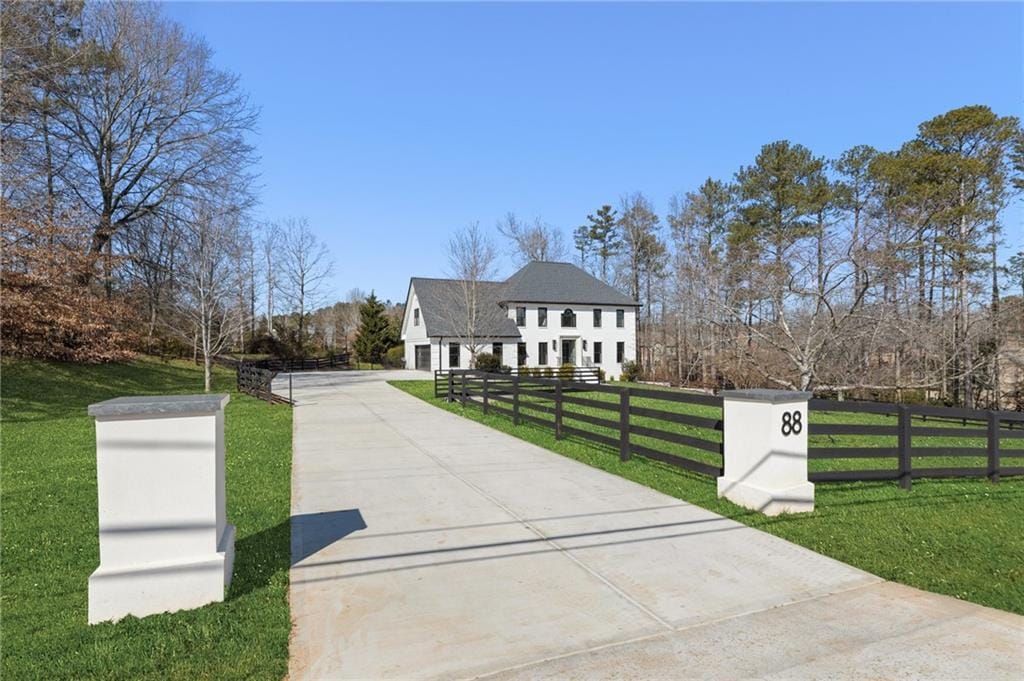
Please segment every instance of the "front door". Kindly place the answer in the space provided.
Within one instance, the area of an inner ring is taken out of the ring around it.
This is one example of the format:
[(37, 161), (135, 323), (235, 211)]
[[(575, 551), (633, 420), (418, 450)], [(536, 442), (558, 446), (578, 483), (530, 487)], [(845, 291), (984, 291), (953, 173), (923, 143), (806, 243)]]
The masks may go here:
[(575, 348), (575, 339), (561, 339), (561, 360), (562, 364), (569, 364), (576, 365)]
[(415, 368), (418, 370), (430, 370), (431, 361), (431, 356), (430, 345), (417, 345), (415, 348)]

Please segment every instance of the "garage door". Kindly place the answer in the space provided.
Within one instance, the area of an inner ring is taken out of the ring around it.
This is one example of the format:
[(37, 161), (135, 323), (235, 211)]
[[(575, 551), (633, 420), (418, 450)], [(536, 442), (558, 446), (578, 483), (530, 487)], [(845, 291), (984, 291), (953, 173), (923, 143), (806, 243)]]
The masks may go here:
[(430, 345), (417, 345), (415, 348), (415, 368), (419, 370), (430, 370)]

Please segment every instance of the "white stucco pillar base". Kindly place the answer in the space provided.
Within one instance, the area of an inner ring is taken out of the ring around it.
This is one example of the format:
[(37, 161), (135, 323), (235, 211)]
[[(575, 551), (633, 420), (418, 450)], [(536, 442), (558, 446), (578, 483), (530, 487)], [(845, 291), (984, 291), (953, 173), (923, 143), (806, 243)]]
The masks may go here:
[(724, 446), (724, 471), (717, 484), (718, 494), (741, 506), (770, 515), (814, 511), (814, 484), (808, 481), (807, 458), (807, 403), (810, 393), (775, 390), (736, 390), (723, 392)]
[(88, 580), (88, 623), (116, 620), (127, 615), (141, 616), (202, 606), (223, 599), (233, 571), (235, 528), (226, 522), (224, 467), (224, 408), (228, 395), (201, 395), (121, 398), (91, 405), (88, 412), (96, 418), (100, 565)]
[(115, 621), (126, 615), (143, 616), (159, 613), (199, 607), (209, 603), (223, 601), (225, 589), (230, 584), (234, 558), (235, 527), (229, 524), (225, 528), (222, 544), (213, 558), (174, 563), (157, 563), (120, 569), (101, 566), (90, 575), (88, 585), (89, 624), (105, 621)]

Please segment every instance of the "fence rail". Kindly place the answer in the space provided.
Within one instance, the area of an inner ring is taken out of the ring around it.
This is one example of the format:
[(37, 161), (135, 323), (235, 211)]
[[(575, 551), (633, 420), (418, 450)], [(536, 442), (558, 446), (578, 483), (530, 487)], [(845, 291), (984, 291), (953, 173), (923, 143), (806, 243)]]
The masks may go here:
[(282, 359), (269, 359), (249, 361), (235, 361), (237, 390), (268, 401), (268, 403), (293, 404), (291, 397), (291, 385), (289, 381), (289, 394), (287, 398), (274, 393), (272, 389), (272, 381), (277, 374), (282, 372), (309, 371), (344, 368), (349, 367), (349, 354), (344, 353), (330, 355), (324, 358)]
[[(570, 436), (615, 450), (623, 462), (638, 455), (706, 476), (717, 477), (722, 473), (722, 438), (712, 433), (722, 431), (721, 397), (693, 394), (677, 391), (619, 387), (582, 381), (521, 375), (517, 373), (490, 373), (471, 370), (450, 370), (435, 374), (435, 393), (453, 402), (480, 406), (485, 414), (493, 412), (511, 418), (516, 425), (524, 422), (551, 429), (558, 440)], [(672, 404), (687, 404), (702, 409), (717, 409), (717, 418), (671, 412)], [(588, 391), (596, 393), (585, 398), (573, 392)], [(671, 414), (673, 419), (660, 419), (662, 414)]]
[[(450, 372), (463, 373), (467, 372), (486, 373), (498, 381), (501, 377), (520, 376), (526, 378), (532, 377), (540, 379), (561, 380), (564, 384), (575, 383), (586, 384), (588, 390), (596, 389), (595, 386), (602, 384), (602, 376), (600, 370), (596, 367), (573, 367), (570, 374), (568, 368), (558, 367), (541, 367), (521, 369), (517, 367), (498, 372), (484, 372), (477, 370), (461, 370), (457, 369), (439, 370), (434, 370), (434, 391), (435, 397), (443, 397), (446, 393), (447, 377)], [(542, 371), (543, 376), (537, 374)]]
[(244, 362), (238, 364), (236, 370), (237, 390), (261, 399), (266, 399), (268, 403), (293, 404), (290, 399), (275, 394), (272, 389), (272, 380), (279, 372)]
[[(1003, 447), (1003, 440), (1024, 438), (1024, 412), (991, 411), (918, 405), (902, 405), (811, 399), (809, 409), (823, 416), (834, 418), (849, 414), (868, 415), (890, 422), (872, 424), (810, 421), (808, 435), (818, 440), (851, 437), (863, 438), (865, 446), (810, 446), (807, 458), (814, 460), (870, 459), (889, 462), (890, 467), (867, 469), (854, 468), (811, 471), (808, 477), (813, 482), (896, 480), (904, 489), (909, 489), (914, 478), (935, 477), (985, 477), (996, 483), (1001, 476), (1024, 475), (1024, 465), (1006, 465), (1004, 459), (1024, 459), (1024, 449)], [(974, 440), (974, 444), (922, 442), (921, 438), (964, 438)], [(943, 465), (924, 465), (923, 458), (953, 459)], [(974, 458), (975, 462), (961, 464), (963, 458)], [(982, 459), (986, 462), (983, 467), (975, 463)]]
[(346, 368), (350, 368), (350, 357), (348, 353), (332, 354), (326, 357), (290, 359), (281, 359), (275, 358), (242, 362), (248, 365), (277, 372), (315, 371)]
[[(435, 371), (435, 395), (511, 418), (515, 424), (526, 423), (551, 429), (557, 438), (573, 437), (616, 451), (624, 462), (635, 454), (714, 478), (722, 474), (722, 397), (702, 394), (507, 373), (489, 373), (473, 370)], [(1024, 475), (1024, 449), (1014, 445), (1024, 437), (1024, 413), (812, 399), (808, 405), (813, 415), (807, 432), (811, 439), (808, 454), (813, 466), (807, 477), (811, 482), (895, 481), (908, 490), (915, 478), (985, 477), (994, 482), (1005, 476)]]

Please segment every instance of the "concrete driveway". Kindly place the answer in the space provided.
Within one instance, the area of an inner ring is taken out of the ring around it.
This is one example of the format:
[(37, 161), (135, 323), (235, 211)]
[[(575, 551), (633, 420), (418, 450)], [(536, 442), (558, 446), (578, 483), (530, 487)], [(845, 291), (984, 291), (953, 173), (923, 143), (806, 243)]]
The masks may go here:
[(385, 384), (388, 378), (426, 378), (420, 372), (348, 372), (295, 375), (291, 606), (294, 623), (290, 668), (292, 679), (465, 678), (493, 675), (500, 678), (645, 679), (712, 678), (1024, 678), (1024, 618), (897, 585), (650, 489), (578, 463), (431, 406)]

